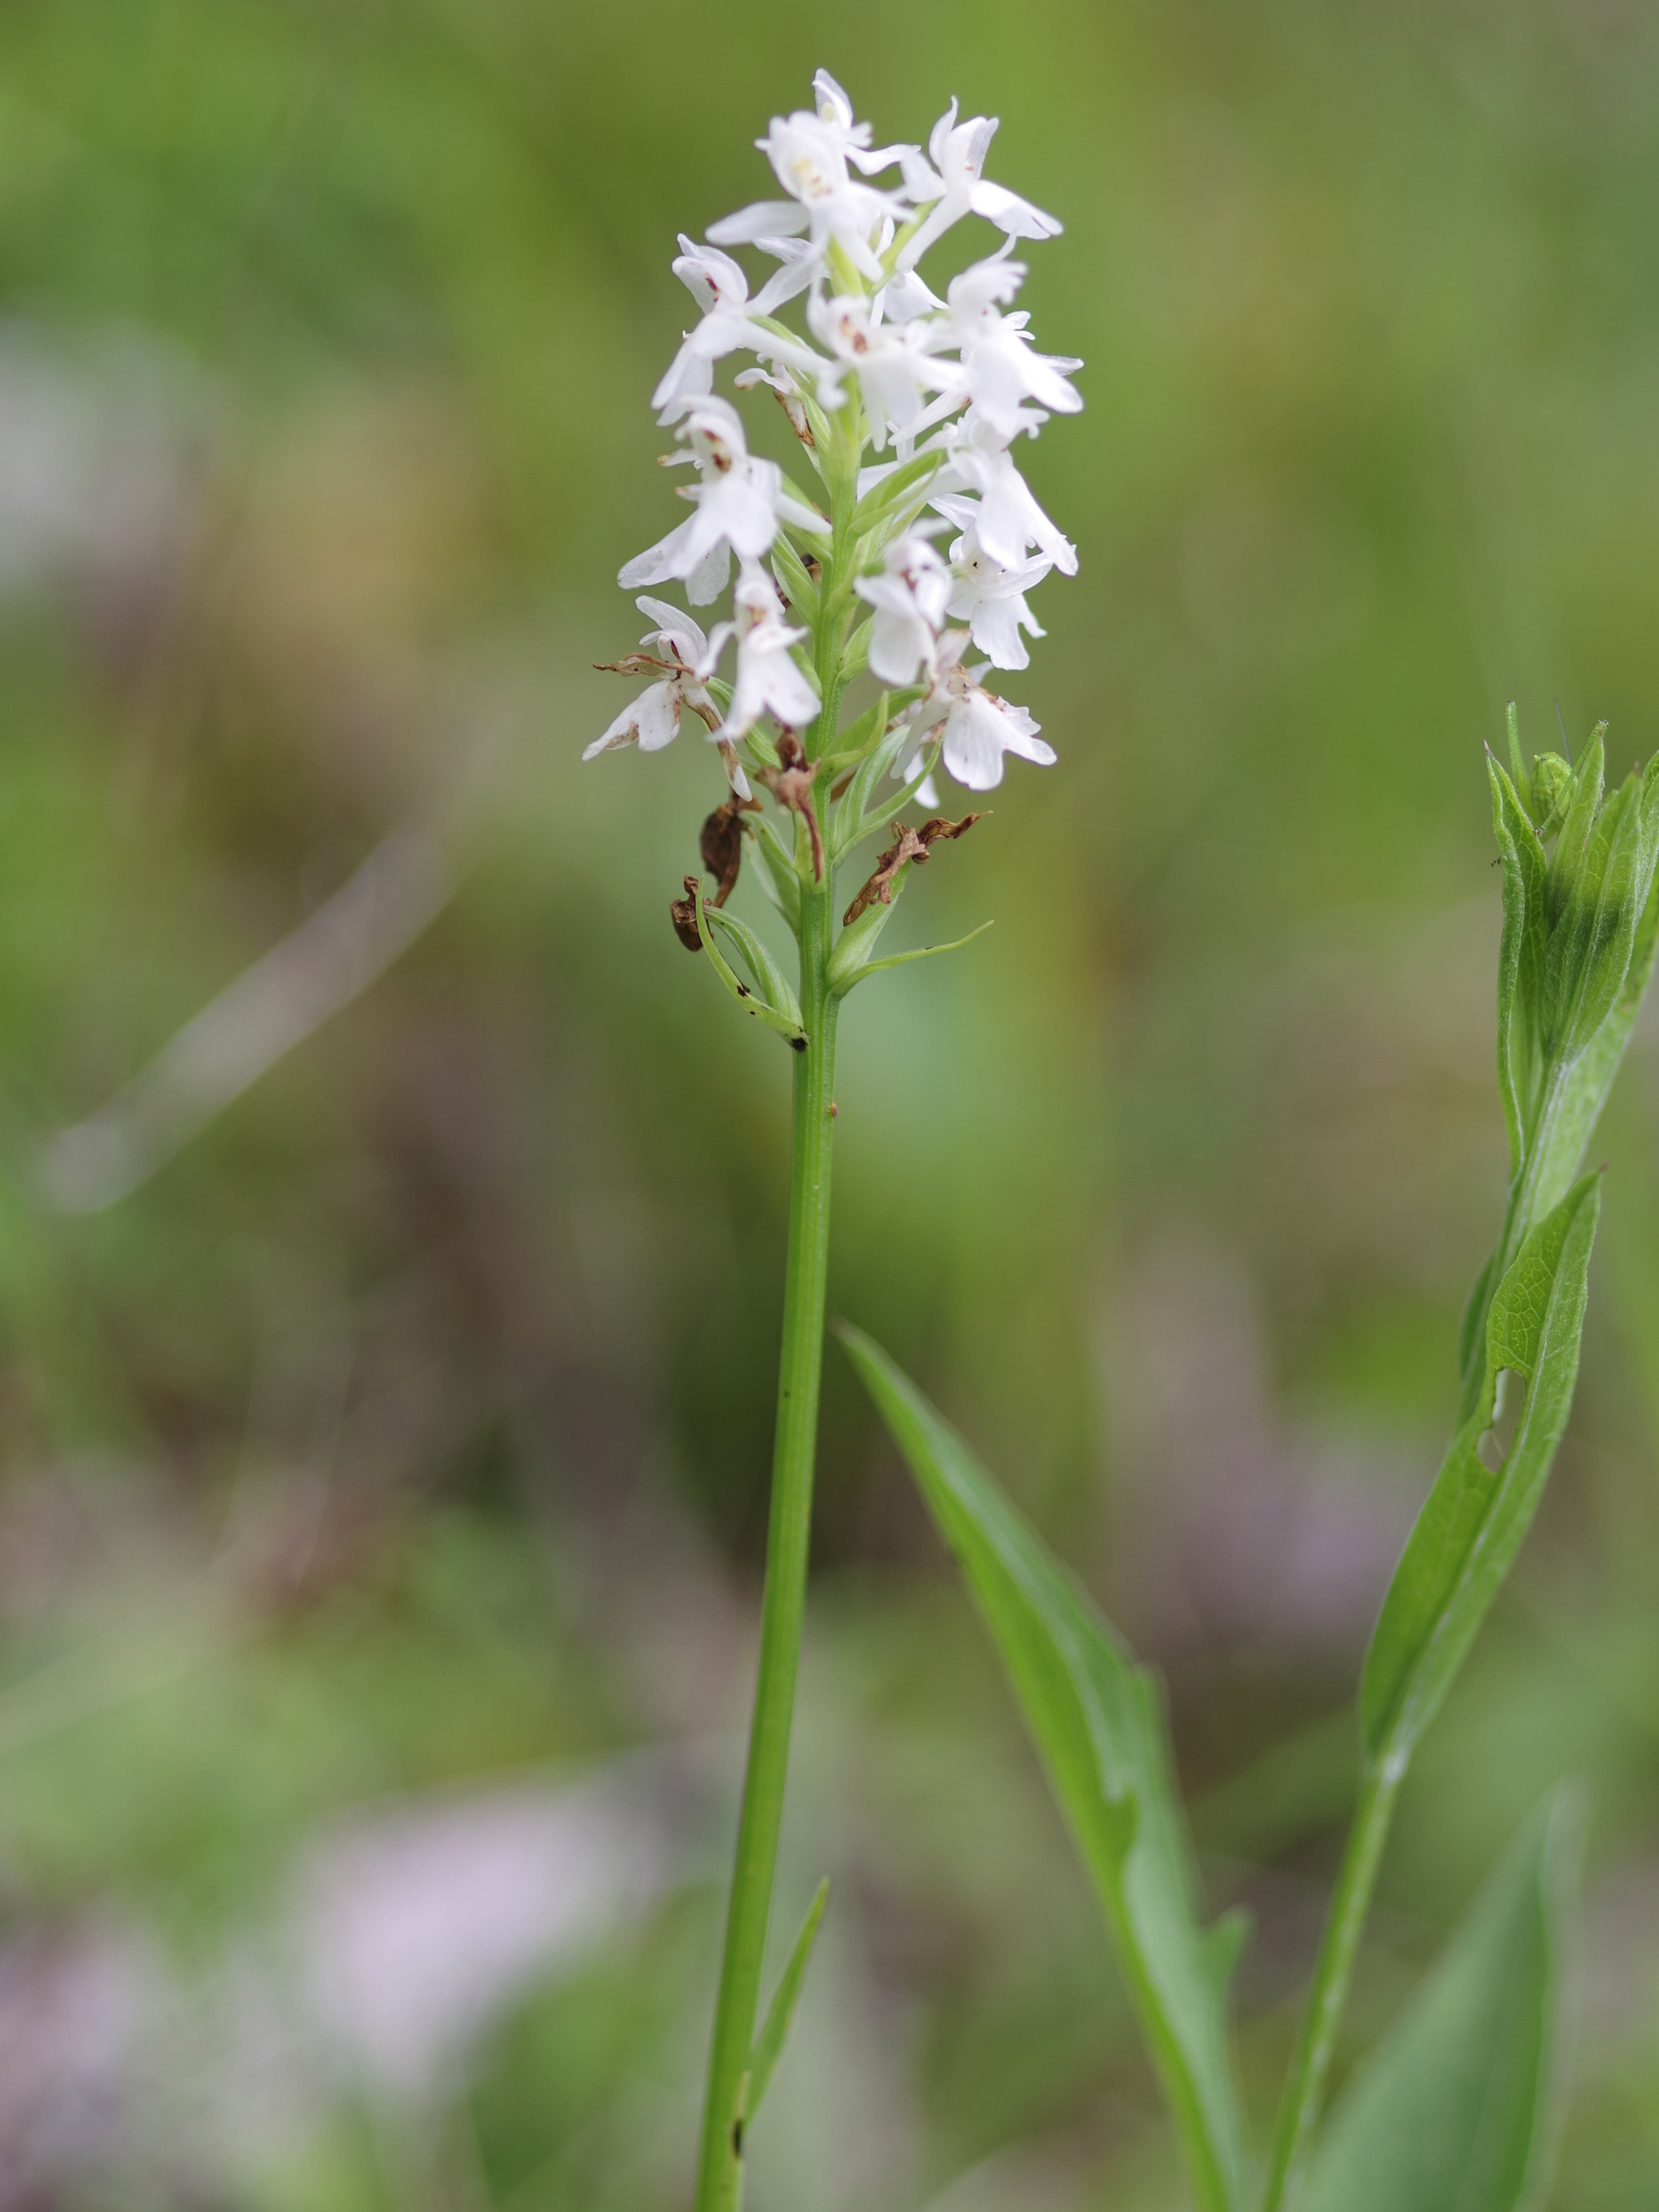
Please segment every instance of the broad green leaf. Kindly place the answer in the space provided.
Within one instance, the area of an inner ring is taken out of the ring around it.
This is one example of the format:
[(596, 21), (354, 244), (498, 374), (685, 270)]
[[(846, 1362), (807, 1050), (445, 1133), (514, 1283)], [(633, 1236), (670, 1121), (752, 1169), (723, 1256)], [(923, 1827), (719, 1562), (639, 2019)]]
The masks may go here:
[(1515, 1839), (1431, 1974), (1338, 2105), (1315, 2159), (1297, 2212), (1520, 2212), (1540, 2201), (1552, 2160), (1559, 2071), (1560, 1965), (1565, 1922), (1576, 1873), (1579, 1825), (1571, 1795), (1561, 1791)]
[(812, 1899), (751, 2052), (744, 2108), (747, 2120), (751, 2123), (758, 2112), (775, 2070), (786, 2044), (818, 1929), (828, 1901), (829, 1881), (822, 1880)]
[[(1362, 1741), (1372, 1763), (1391, 1768), (1406, 1759), (1443, 1698), (1531, 1523), (1571, 1409), (1587, 1296), (1587, 1270), (1599, 1212), (1599, 1178), (1584, 1176), (1529, 1235), (1492, 1296), (1486, 1322), (1486, 1363), (1475, 1407), (1460, 1428), (1395, 1570), (1366, 1656), (1361, 1690)], [(1494, 1428), (1501, 1376), (1515, 1377), (1508, 1395), (1520, 1395), (1518, 1422), (1506, 1448)]]
[(1099, 1896), (1140, 2021), (1183, 2137), (1198, 2198), (1206, 2212), (1230, 2212), (1242, 2203), (1245, 2167), (1243, 2134), (1228, 2052), (1224, 1994), (1240, 1935), (1236, 1919), (1200, 1930), (1188, 1840), (1170, 1768), (1161, 1694), (1155, 1676), (1134, 1664), (1091, 1601), (1002, 1496), (957, 1436), (872, 1340), (842, 1324), (839, 1332), (960, 1565), (1005, 1663), (1030, 1730)]

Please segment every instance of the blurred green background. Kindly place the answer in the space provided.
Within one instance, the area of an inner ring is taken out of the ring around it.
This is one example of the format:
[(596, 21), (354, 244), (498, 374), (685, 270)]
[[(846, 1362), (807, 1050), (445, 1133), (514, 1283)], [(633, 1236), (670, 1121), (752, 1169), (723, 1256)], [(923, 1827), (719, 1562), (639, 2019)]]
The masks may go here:
[[(1532, 749), (1607, 715), (1620, 767), (1659, 741), (1659, 17), (1624, 0), (760, 5), (617, 0), (11, 0), (0, 18), (0, 2205), (656, 2212), (685, 2203), (739, 1735), (747, 1711), (780, 1294), (787, 1057), (679, 951), (665, 909), (718, 786), (707, 748), (583, 767), (639, 625), (613, 572), (672, 520), (648, 392), (689, 318), (672, 243), (769, 189), (751, 142), (827, 64), (879, 138), (922, 138), (949, 95), (1003, 118), (993, 173), (1066, 220), (1030, 277), (1040, 342), (1085, 357), (1085, 410), (1029, 459), (1083, 561), (1013, 693), (1060, 754), (1052, 772), (1012, 767), (992, 820), (919, 880), (895, 931), (931, 939), (997, 919), (969, 954), (876, 986), (844, 1023), (833, 1300), (913, 1368), (1170, 1680), (1177, 1746), (1212, 1905), (1243, 1901), (1256, 1925), (1239, 1987), (1243, 2069), (1266, 2124), (1352, 1786), (1348, 1697), (1394, 1550), (1426, 1486), (1454, 1402), (1453, 1336), (1504, 1176), (1490, 1012), (1498, 912), (1481, 757), (1518, 701)], [(815, 1578), (780, 1917), (835, 1893), (793, 2052), (753, 2140), (755, 2208), (1175, 2207), (1176, 2157), (1082, 1883), (994, 1669), (903, 1477), (831, 1352)], [(1386, 2021), (1523, 1812), (1559, 1774), (1586, 1778), (1594, 1811), (1571, 2107), (1553, 2204), (1650, 2208), (1659, 2193), (1659, 1032), (1639, 1033), (1595, 1156), (1610, 1163), (1578, 1409), (1551, 1496), (1492, 1626), (1412, 1778), (1344, 2043), (1346, 2066)]]

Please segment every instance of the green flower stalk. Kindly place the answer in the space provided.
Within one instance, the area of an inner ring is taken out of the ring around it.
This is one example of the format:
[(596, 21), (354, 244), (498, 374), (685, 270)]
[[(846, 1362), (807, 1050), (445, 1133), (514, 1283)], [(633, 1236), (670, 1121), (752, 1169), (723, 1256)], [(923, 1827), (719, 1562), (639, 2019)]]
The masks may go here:
[[(981, 817), (906, 811), (938, 809), (937, 771), (977, 793), (999, 785), (1008, 754), (1045, 766), (1056, 757), (1029, 714), (986, 685), (991, 669), (1024, 669), (1039, 629), (1024, 595), (1054, 568), (1075, 573), (1076, 552), (1034, 499), (1011, 454), (1014, 441), (1082, 404), (1068, 380), (1080, 363), (1036, 352), (1023, 313), (1004, 313), (1025, 276), (1013, 242), (1055, 235), (1059, 223), (982, 174), (995, 121), (944, 115), (927, 145), (874, 149), (839, 86), (820, 71), (814, 109), (774, 120), (762, 145), (787, 199), (761, 203), (712, 228), (706, 246), (683, 238), (673, 268), (703, 311), (653, 398), (696, 471), (690, 519), (620, 573), (653, 628), (613, 670), (653, 680), (586, 752), (662, 749), (692, 716), (719, 754), (728, 793), (702, 825), (698, 872), (670, 906), (676, 934), (708, 964), (744, 1013), (778, 1033), (793, 1053), (793, 1136), (781, 1352), (759, 1662), (710, 2056), (696, 2189), (698, 2212), (740, 2203), (745, 2138), (782, 2047), (824, 1901), (820, 1890), (763, 2021), (761, 2000), (805, 1607), (826, 1293), (837, 1017), (846, 994), (877, 971), (953, 946), (880, 957), (878, 941), (912, 872)], [(716, 363), (751, 356), (733, 388), (770, 390), (802, 455), (799, 477), (752, 452), (737, 406), (713, 389)], [(918, 271), (923, 251), (969, 215), (1002, 230), (1003, 246), (934, 295)], [(794, 983), (754, 929), (727, 908), (747, 854), (799, 950)], [(725, 592), (736, 558), (732, 615), (709, 629), (652, 592), (676, 581), (699, 609)], [(862, 843), (886, 835), (866, 880), (842, 911), (836, 872)], [(757, 292), (725, 246), (752, 246), (779, 264)], [(779, 311), (799, 299), (805, 331), (792, 330)]]

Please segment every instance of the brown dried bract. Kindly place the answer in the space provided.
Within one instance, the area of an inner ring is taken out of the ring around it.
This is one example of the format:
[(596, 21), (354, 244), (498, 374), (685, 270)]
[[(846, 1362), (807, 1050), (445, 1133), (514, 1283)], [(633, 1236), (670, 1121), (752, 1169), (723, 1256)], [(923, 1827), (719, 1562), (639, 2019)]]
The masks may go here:
[(630, 676), (650, 674), (670, 676), (684, 674), (686, 671), (684, 664), (637, 650), (611, 663), (592, 664), (597, 672), (615, 672)]
[(882, 855), (874, 872), (843, 915), (843, 926), (849, 926), (873, 903), (891, 904), (894, 884), (901, 870), (908, 863), (924, 864), (934, 842), (958, 838), (983, 816), (975, 811), (953, 823), (940, 815), (931, 817), (917, 830), (902, 823), (894, 824), (890, 845)]
[(816, 878), (822, 881), (824, 866), (823, 845), (811, 794), (817, 767), (806, 762), (804, 749), (797, 734), (787, 729), (780, 734), (777, 747), (781, 768), (762, 771), (765, 781), (780, 805), (801, 816), (808, 827)]
[(733, 795), (710, 813), (702, 823), (699, 841), (700, 853), (705, 869), (716, 878), (718, 888), (712, 903), (716, 908), (723, 907), (738, 881), (741, 866), (743, 842), (740, 817), (745, 811), (760, 811), (759, 803), (753, 799), (744, 800)]
[(697, 878), (689, 875), (684, 878), (684, 896), (671, 901), (670, 912), (676, 934), (684, 946), (690, 951), (699, 952), (702, 948), (696, 913), (696, 896), (699, 886)]

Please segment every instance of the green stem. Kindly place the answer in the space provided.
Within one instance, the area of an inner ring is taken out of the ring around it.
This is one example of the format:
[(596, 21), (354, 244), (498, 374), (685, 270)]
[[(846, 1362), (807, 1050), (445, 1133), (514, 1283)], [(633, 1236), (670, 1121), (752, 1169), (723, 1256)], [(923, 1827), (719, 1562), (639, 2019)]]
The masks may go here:
[[(803, 877), (800, 907), (800, 1006), (806, 1044), (795, 1060), (791, 1191), (781, 1352), (759, 1663), (709, 2063), (698, 2173), (696, 2212), (735, 2212), (742, 2194), (744, 2099), (756, 2028), (781, 1826), (805, 1601), (816, 1438), (826, 1308), (836, 1036), (839, 1000), (826, 981), (836, 933), (833, 864), (814, 882), (799, 821), (794, 848)], [(809, 748), (814, 758), (833, 750), (842, 688), (842, 646), (856, 550), (851, 530), (864, 436), (861, 416), (855, 402), (839, 411), (823, 462), (831, 501), (832, 538), (820, 581), (814, 661), (821, 705)]]
[(1316, 1972), (1278, 2118), (1261, 2212), (1282, 2212), (1291, 2202), (1322, 2102), (1324, 2090), (1349, 1984), (1403, 1771), (1372, 1767), (1364, 1776), (1327, 1921)]
[(805, 1598), (815, 1447), (826, 1305), (836, 1028), (839, 1000), (828, 993), (824, 979), (834, 928), (832, 878), (803, 887), (800, 1002), (807, 1048), (795, 1060), (792, 1175), (781, 1355), (759, 1665), (709, 2069), (696, 2198), (697, 2212), (730, 2212), (742, 2193), (741, 2131), (734, 2124), (756, 2027), (781, 1824)]

